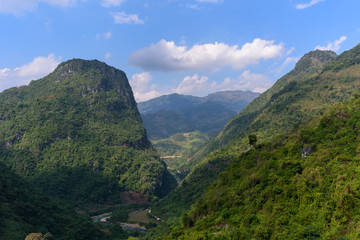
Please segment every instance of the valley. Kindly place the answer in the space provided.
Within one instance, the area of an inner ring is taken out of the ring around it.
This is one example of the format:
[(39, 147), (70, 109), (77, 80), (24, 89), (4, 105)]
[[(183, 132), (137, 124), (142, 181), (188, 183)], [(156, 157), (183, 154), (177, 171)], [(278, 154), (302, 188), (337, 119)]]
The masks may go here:
[(224, 91), (211, 94), (204, 97), (196, 97), (188, 95), (172, 94), (163, 96), (143, 102), (138, 103), (139, 111), (142, 117), (144, 126), (151, 142), (162, 158), (167, 165), (168, 169), (177, 180), (179, 182), (184, 179), (191, 170), (200, 161), (191, 159), (191, 156), (211, 138), (218, 134), (228, 121), (243, 109), (246, 105), (259, 96), (259, 94), (249, 91), (239, 91)]

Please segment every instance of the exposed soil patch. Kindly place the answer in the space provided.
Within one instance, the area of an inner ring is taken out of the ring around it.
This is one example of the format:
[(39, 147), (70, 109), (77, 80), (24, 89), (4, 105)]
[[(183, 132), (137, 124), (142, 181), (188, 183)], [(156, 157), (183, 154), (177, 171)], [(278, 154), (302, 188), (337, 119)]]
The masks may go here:
[(145, 195), (141, 193), (139, 193), (132, 191), (121, 192), (120, 196), (124, 205), (128, 205), (136, 203), (137, 204), (144, 204), (149, 203), (148, 201), (148, 197)]

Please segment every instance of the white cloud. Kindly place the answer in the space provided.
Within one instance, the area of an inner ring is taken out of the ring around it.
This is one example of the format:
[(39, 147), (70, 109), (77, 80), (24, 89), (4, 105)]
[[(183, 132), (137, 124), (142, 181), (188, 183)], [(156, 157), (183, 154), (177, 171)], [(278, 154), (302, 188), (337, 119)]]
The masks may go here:
[(0, 3), (0, 13), (8, 13), (18, 15), (20, 15), (27, 11), (31, 11), (37, 8), (38, 4), (40, 3), (44, 3), (55, 6), (63, 7), (67, 7), (72, 5), (77, 2), (75, 1), (77, 0), (1, 0)]
[(138, 15), (139, 14), (128, 14), (124, 12), (116, 12), (118, 13), (113, 13), (114, 21), (117, 24), (144, 24), (144, 20), (140, 19)]
[(308, 3), (298, 4), (296, 5), (296, 9), (304, 9), (312, 6), (318, 3), (325, 1), (326, 0), (312, 0)]
[(144, 73), (134, 74), (130, 79), (130, 84), (132, 88), (136, 101), (139, 102), (145, 101), (159, 96), (162, 95), (161, 93), (156, 90), (155, 90), (157, 86), (152, 84), (151, 86), (150, 84), (150, 80), (151, 82), (152, 78), (151, 74), (147, 72), (142, 72)]
[(105, 59), (109, 59), (112, 55), (110, 52), (107, 52), (105, 55)]
[(197, 74), (192, 75), (194, 76), (186, 76), (183, 80), (179, 85), (178, 87), (172, 89), (172, 92), (177, 93), (184, 94), (197, 95), (201, 95), (206, 94), (206, 93), (209, 89), (210, 85), (215, 84), (216, 86), (216, 82), (210, 83), (207, 81), (209, 80), (207, 76), (201, 76), (201, 77)]
[(57, 58), (54, 54), (50, 54), (46, 57), (37, 57), (33, 59), (33, 61), (20, 67), (12, 69), (6, 68), (0, 70), (0, 91), (4, 90), (11, 87), (24, 85), (28, 84), (31, 80), (35, 80), (45, 76), (53, 71), (57, 67), (61, 60), (60, 56)]
[(103, 39), (107, 40), (111, 38), (112, 37), (112, 33), (113, 32), (109, 31), (105, 33), (96, 34), (96, 40)]
[(171, 90), (171, 94), (172, 93), (188, 94), (198, 96), (203, 96), (214, 92), (230, 90), (249, 90), (255, 92), (263, 92), (272, 86), (272, 81), (266, 76), (262, 74), (257, 74), (251, 73), (249, 70), (245, 70), (240, 76), (235, 79), (227, 78), (222, 82), (218, 83), (214, 81), (209, 81), (209, 78), (206, 76), (200, 76), (196, 74), (192, 76), (186, 76), (180, 84), (176, 87)]
[(119, 6), (127, 0), (103, 0), (102, 2), (102, 6), (107, 7), (115, 6)]
[(261, 60), (266, 60), (276, 58), (282, 56), (284, 49), (283, 44), (274, 44), (274, 41), (264, 40), (257, 38), (252, 42), (244, 44), (240, 49), (237, 44), (232, 46), (222, 43), (211, 43), (200, 45), (200, 44), (192, 46), (189, 50), (186, 46), (176, 46), (174, 42), (172, 41), (161, 40), (157, 43), (132, 53), (129, 57), (129, 62), (131, 65), (138, 66), (147, 71), (151, 70), (168, 72), (169, 71), (194, 70), (199, 70), (210, 69), (214, 71), (219, 70), (226, 66), (230, 66), (234, 69), (241, 69), (249, 65), (256, 64)]
[(232, 79), (228, 78), (224, 80), (225, 81), (221, 84), (221, 88), (224, 92), (224, 90), (248, 90), (261, 93), (265, 91), (273, 85), (273, 83), (270, 79), (270, 78), (265, 75), (261, 74), (252, 73), (248, 70), (246, 70), (236, 79)]
[(315, 47), (315, 51), (316, 49), (321, 50), (328, 50), (335, 51), (335, 52), (339, 50), (341, 46), (341, 44), (348, 38), (345, 36), (341, 36), (340, 39), (336, 40), (333, 42), (328, 43), (328, 45), (326, 46), (319, 46), (319, 45)]

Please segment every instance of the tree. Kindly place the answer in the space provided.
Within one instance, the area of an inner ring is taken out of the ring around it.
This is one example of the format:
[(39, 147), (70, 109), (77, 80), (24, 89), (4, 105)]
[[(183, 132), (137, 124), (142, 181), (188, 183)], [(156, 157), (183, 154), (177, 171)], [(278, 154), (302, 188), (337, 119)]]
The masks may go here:
[(255, 134), (251, 134), (248, 136), (249, 142), (249, 144), (254, 147), (255, 147), (257, 140), (257, 136)]

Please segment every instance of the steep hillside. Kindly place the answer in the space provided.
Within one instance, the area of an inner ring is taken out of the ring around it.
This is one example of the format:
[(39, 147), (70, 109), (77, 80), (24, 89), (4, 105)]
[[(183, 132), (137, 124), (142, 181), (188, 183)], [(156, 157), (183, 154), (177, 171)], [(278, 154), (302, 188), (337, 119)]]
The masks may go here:
[[(258, 121), (266, 122), (269, 119), (262, 119), (262, 116), (266, 110), (272, 105), (276, 106), (278, 109), (283, 108), (276, 103), (274, 104), (274, 100), (287, 92), (291, 92), (297, 84), (308, 80), (322, 70), (323, 66), (333, 60), (337, 55), (331, 51), (325, 51), (315, 50), (306, 54), (299, 60), (294, 69), (275, 82), (273, 86), (262, 94), (248, 105), (237, 115), (228, 122), (223, 130), (210, 142), (201, 150), (197, 154), (194, 158), (203, 158), (212, 151), (224, 146), (231, 142), (233, 139), (237, 138), (247, 130), (248, 130), (250, 125)], [(273, 131), (266, 134), (270, 136), (278, 131), (287, 131), (281, 124), (274, 128), (268, 128), (265, 123), (265, 127), (261, 127), (262, 131)], [(287, 118), (289, 114), (298, 114), (298, 112), (289, 113), (285, 107), (282, 111), (286, 111), (284, 115), (278, 115), (279, 112), (271, 114), (274, 115), (274, 118), (283, 117)], [(286, 122), (283, 124), (288, 124), (293, 126), (301, 122), (300, 118), (294, 117), (294, 122)], [(320, 108), (324, 103), (319, 98), (320, 104)], [(321, 90), (327, 92), (325, 88)]]
[[(350, 59), (357, 58), (360, 45), (342, 54), (334, 59), (334, 54), (330, 52), (315, 51), (305, 55), (291, 72), (282, 78), (270, 89), (255, 100), (237, 116), (231, 120), (217, 138), (203, 149), (217, 149), (221, 141), (231, 143), (208, 155), (188, 176), (181, 185), (153, 209), (159, 214), (166, 214), (170, 216), (179, 216), (184, 209), (189, 209), (190, 205), (200, 196), (222, 171), (244, 151), (248, 149), (248, 134), (256, 134), (259, 142), (265, 142), (278, 134), (285, 133), (315, 117), (324, 109), (337, 103), (346, 101), (359, 92), (360, 86), (360, 64)], [(340, 70), (327, 67), (341, 65), (342, 62), (352, 62), (345, 67)], [(198, 152), (198, 156), (206, 156), (206, 151)], [(326, 60), (320, 65), (321, 59)], [(312, 66), (306, 69), (302, 66)], [(313, 58), (320, 58), (319, 62)]]
[(49, 194), (73, 201), (79, 204), (90, 202), (105, 202), (119, 198), (119, 191), (125, 191), (132, 190), (148, 194), (164, 195), (173, 185), (172, 179), (148, 140), (139, 115), (133, 95), (125, 73), (98, 61), (89, 61), (74, 59), (59, 65), (54, 72), (39, 80), (33, 81), (27, 86), (6, 90), (0, 94), (0, 159), (19, 174), (41, 186)]
[(57, 203), (52, 200), (33, 187), (20, 177), (16, 175), (0, 162), (0, 235), (0, 239), (13, 240), (25, 239), (28, 234), (41, 232), (44, 233), (49, 232), (53, 235), (54, 239), (60, 240), (77, 239), (90, 240), (105, 239), (105, 236), (99, 231), (95, 227), (88, 217), (78, 215), (75, 211)]
[(271, 138), (271, 142), (262, 143), (243, 153), (239, 152), (228, 167), (211, 186), (203, 197), (182, 218), (182, 225), (171, 229), (169, 234), (163, 239), (356, 239), (360, 237), (358, 227), (360, 212), (360, 196), (358, 190), (360, 186), (359, 176), (360, 172), (359, 138), (360, 134), (360, 99), (359, 95), (352, 101), (345, 104), (340, 104), (326, 111), (306, 125), (289, 134)]
[(138, 104), (140, 113), (141, 113), (145, 127), (150, 138), (155, 139), (167, 138), (177, 133), (183, 133), (196, 131), (200, 131), (211, 136), (216, 135), (234, 115), (242, 109), (251, 101), (259, 95), (257, 93), (240, 91), (226, 91), (212, 94), (205, 97), (196, 97), (185, 95), (175, 94), (167, 95)]

